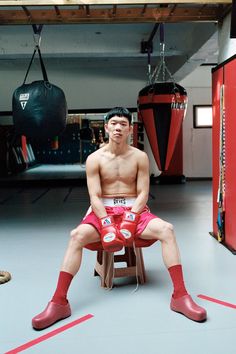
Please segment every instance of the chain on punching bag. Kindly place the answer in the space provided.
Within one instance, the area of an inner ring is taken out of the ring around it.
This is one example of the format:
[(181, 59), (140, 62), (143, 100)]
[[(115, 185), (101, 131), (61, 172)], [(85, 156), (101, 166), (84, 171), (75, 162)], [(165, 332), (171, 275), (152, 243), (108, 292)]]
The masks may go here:
[(138, 107), (139, 117), (144, 125), (155, 160), (160, 171), (166, 171), (169, 166), (181, 128), (183, 120), (185, 116), (187, 105), (187, 93), (185, 89), (174, 81), (173, 77), (167, 67), (165, 61), (164, 25), (160, 24), (160, 63), (150, 76), (150, 67), (148, 68), (149, 84), (139, 92), (138, 103)]

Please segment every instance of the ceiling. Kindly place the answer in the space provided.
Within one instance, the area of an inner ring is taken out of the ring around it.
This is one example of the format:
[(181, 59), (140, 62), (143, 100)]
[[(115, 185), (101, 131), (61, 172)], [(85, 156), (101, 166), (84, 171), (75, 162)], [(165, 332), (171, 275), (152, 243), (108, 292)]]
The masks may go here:
[[(61, 61), (79, 64), (87, 68), (107, 65), (111, 67), (126, 67), (125, 75), (133, 75), (139, 73), (146, 73), (148, 60), (147, 48), (151, 48), (150, 44), (152, 43), (151, 63), (154, 67), (160, 60), (160, 51), (164, 48), (164, 56), (166, 64), (168, 68), (177, 81), (182, 79), (196, 67), (202, 64), (217, 63), (218, 50), (217, 41), (217, 26), (231, 10), (231, 0), (224, 0), (213, 2), (209, 0), (203, 2), (192, 0), (190, 4), (186, 0), (169, 2), (165, 1), (119, 1), (111, 0), (107, 1), (45, 0), (36, 1), (0, 0), (0, 55), (1, 65), (11, 66), (13, 61), (16, 66), (31, 56), (35, 43), (39, 41), (39, 35), (33, 36), (32, 24), (43, 24), (41, 35), (41, 47), (44, 57), (56, 63)], [(164, 23), (164, 46), (160, 46), (160, 23)]]

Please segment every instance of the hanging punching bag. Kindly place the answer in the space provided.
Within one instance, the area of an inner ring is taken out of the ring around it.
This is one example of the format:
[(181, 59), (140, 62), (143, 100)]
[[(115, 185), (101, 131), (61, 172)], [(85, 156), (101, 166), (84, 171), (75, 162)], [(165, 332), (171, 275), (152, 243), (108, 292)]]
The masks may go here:
[[(66, 125), (67, 107), (65, 95), (62, 89), (49, 82), (44, 64), (42, 59), (40, 50), (38, 46), (36, 46), (24, 80), (23, 84), (14, 91), (12, 100), (13, 120), (17, 134), (39, 140), (45, 140), (49, 138), (52, 138), (58, 135), (64, 130)], [(41, 68), (44, 80), (34, 81), (29, 84), (25, 83), (27, 77), (36, 52), (37, 50), (39, 54)]]
[(138, 105), (139, 116), (144, 125), (151, 147), (155, 160), (160, 171), (166, 171), (172, 158), (175, 146), (187, 108), (187, 94), (184, 88), (174, 82), (158, 82), (145, 87), (139, 92)]

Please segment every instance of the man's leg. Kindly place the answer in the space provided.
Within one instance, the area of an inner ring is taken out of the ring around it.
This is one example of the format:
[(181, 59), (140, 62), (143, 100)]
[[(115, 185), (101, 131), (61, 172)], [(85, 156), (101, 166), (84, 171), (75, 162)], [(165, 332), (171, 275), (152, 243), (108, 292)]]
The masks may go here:
[(67, 248), (59, 275), (56, 290), (51, 300), (44, 311), (32, 319), (32, 324), (35, 329), (43, 329), (62, 319), (63, 319), (71, 315), (71, 311), (69, 303), (67, 299), (67, 293), (71, 282), (74, 276), (79, 270), (81, 264), (82, 258), (82, 251), (84, 246), (90, 243), (94, 242), (99, 241), (99, 234), (93, 226), (86, 224), (84, 224), (79, 226), (71, 232), (71, 237)]
[(171, 309), (175, 311), (183, 314), (193, 320), (197, 321), (201, 321), (205, 320), (207, 315), (205, 309), (204, 309), (196, 304), (188, 293), (185, 287), (182, 268), (179, 251), (173, 228), (171, 224), (164, 221), (158, 218), (155, 218), (150, 221), (147, 226), (142, 233), (140, 237), (144, 239), (155, 239), (160, 241), (162, 246), (162, 255), (164, 263), (168, 270), (173, 283), (174, 289), (172, 296), (171, 303)]

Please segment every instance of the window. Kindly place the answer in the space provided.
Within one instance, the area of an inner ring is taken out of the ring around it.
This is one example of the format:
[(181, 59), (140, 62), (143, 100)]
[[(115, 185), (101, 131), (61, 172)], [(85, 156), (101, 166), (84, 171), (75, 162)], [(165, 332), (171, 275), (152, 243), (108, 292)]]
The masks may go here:
[(212, 106), (210, 105), (194, 105), (193, 108), (193, 114), (194, 124), (194, 128), (212, 128)]

